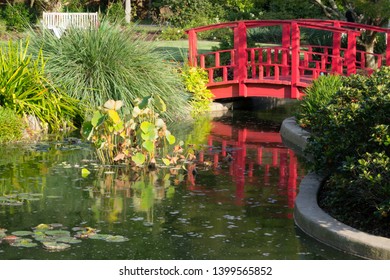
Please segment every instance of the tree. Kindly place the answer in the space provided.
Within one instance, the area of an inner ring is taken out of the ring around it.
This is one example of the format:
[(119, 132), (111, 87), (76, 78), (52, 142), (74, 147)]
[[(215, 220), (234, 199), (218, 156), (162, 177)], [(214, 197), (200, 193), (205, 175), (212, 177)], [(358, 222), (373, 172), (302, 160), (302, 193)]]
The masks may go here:
[(131, 19), (131, 0), (126, 0), (125, 3), (125, 19), (126, 23), (130, 23)]
[[(354, 21), (354, 22), (382, 27), (387, 26), (390, 18), (390, 0), (309, 0), (321, 7), (326, 17), (330, 18), (330, 19), (345, 20)], [(358, 42), (364, 49), (367, 53), (374, 53), (374, 50), (377, 39), (377, 32), (373, 31), (367, 31), (359, 38)], [(375, 57), (369, 54), (366, 58), (366, 67), (375, 68)]]

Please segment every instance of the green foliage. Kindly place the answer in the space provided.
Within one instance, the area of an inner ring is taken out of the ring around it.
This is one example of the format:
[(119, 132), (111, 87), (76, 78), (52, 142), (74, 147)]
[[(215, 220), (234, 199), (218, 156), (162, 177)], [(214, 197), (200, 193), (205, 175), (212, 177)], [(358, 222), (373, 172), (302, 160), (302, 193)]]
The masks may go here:
[(20, 117), (16, 115), (14, 111), (0, 107), (0, 143), (5, 143), (13, 141), (16, 141), (21, 139), (23, 135), (22, 132), (25, 126), (23, 121)]
[(5, 7), (2, 13), (2, 16), (6, 23), (7, 27), (8, 30), (19, 31), (19, 32), (24, 30), (28, 27), (30, 23), (31, 17), (28, 7), (23, 3), (19, 3), (11, 4), (8, 3)]
[(317, 123), (321, 120), (318, 119), (319, 115), (318, 114), (319, 110), (325, 106), (334, 98), (335, 98), (336, 94), (342, 85), (342, 77), (334, 75), (320, 76), (317, 80), (313, 81), (312, 85), (305, 90), (305, 95), (300, 102), (299, 109), (297, 113), (297, 120), (299, 124), (303, 127), (310, 127), (312, 123)]
[(125, 10), (122, 1), (117, 1), (119, 2), (113, 2), (109, 4), (106, 14), (107, 19), (111, 22), (116, 23), (123, 23), (125, 18)]
[(186, 38), (186, 34), (183, 29), (171, 27), (167, 27), (161, 31), (161, 34), (159, 35), (159, 39), (164, 40), (178, 40)]
[[(387, 217), (389, 213), (390, 197), (390, 138), (389, 129), (390, 121), (389, 117), (390, 107), (390, 68), (384, 67), (374, 72), (370, 77), (357, 75), (343, 79), (343, 85), (328, 103), (320, 106), (316, 114), (308, 114), (308, 118), (312, 135), (307, 149), (314, 157), (314, 165), (316, 169), (325, 169), (332, 173), (328, 187), (331, 194), (326, 203), (328, 209), (337, 208), (341, 205), (353, 209), (348, 214), (355, 220), (366, 220), (366, 217), (359, 216), (360, 212), (369, 214), (371, 220), (378, 222), (374, 217)], [(345, 208), (339, 212), (345, 212)]]
[(69, 95), (80, 100), (91, 110), (103, 105), (106, 100), (123, 100), (127, 108), (134, 108), (133, 100), (149, 96), (151, 92), (159, 96), (167, 105), (167, 110), (163, 115), (170, 120), (188, 117), (188, 96), (182, 93), (184, 87), (177, 70), (176, 65), (163, 60), (163, 55), (155, 51), (153, 44), (143, 40), (132, 27), (124, 29), (117, 25), (112, 25), (104, 20), (98, 29), (70, 29), (58, 40), (52, 32), (42, 34), (35, 32), (32, 36), (33, 53), (38, 54), (40, 49), (47, 60), (46, 70), (55, 84), (63, 87)]
[(186, 65), (182, 71), (182, 76), (187, 89), (192, 95), (190, 103), (192, 106), (192, 113), (195, 115), (201, 114), (210, 110), (210, 105), (213, 99), (213, 95), (207, 87), (208, 82), (208, 76), (207, 72), (203, 69)]
[(45, 62), (41, 53), (39, 51), (35, 60), (28, 53), (29, 42), (21, 42), (17, 44), (10, 41), (7, 46), (3, 46), (0, 50), (0, 106), (11, 109), (19, 115), (22, 116), (32, 115), (37, 117), (41, 122), (53, 131), (55, 131), (68, 126), (72, 126), (72, 120), (79, 114), (79, 110), (77, 106), (77, 101), (64, 94), (59, 88), (53, 86), (45, 76)]
[[(123, 102), (111, 100), (107, 101), (102, 109), (95, 111), (91, 120), (83, 124), (83, 136), (94, 144), (99, 158), (103, 164), (111, 164), (118, 162), (132, 163), (138, 166), (145, 165), (153, 167), (156, 163), (156, 157), (162, 160), (164, 164), (169, 165), (172, 159), (166, 157), (168, 153), (167, 146), (172, 145), (177, 141), (167, 128), (165, 123), (153, 109), (155, 107), (159, 109), (159, 112), (165, 112), (166, 106), (162, 99), (157, 96), (149, 96), (137, 102), (131, 114), (121, 117), (117, 111), (122, 107)], [(153, 102), (156, 105), (152, 106)]]

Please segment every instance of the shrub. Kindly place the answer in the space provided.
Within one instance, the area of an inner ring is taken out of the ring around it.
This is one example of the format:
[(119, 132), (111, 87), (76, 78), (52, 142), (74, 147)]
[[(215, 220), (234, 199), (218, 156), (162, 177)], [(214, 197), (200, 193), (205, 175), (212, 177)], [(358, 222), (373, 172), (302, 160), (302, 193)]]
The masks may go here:
[(49, 128), (54, 131), (58, 130), (64, 127), (72, 125), (72, 119), (78, 115), (79, 110), (77, 106), (77, 101), (62, 93), (59, 88), (53, 86), (45, 76), (45, 61), (39, 51), (35, 60), (32, 56), (27, 54), (29, 43), (21, 41), (17, 44), (10, 41), (8, 45), (0, 48), (0, 106), (11, 109), (20, 116), (32, 115), (36, 117), (45, 125)]
[(315, 117), (310, 122), (312, 136), (306, 150), (313, 155), (315, 168), (329, 170), (331, 174), (329, 181), (325, 188), (327, 195), (321, 204), (332, 212), (343, 221), (354, 224), (363, 229), (372, 226), (380, 229), (381, 233), (389, 231), (390, 203), (390, 138), (389, 130), (390, 120), (390, 68), (384, 67), (374, 72), (370, 77), (357, 75), (343, 79), (343, 85), (330, 101), (320, 107)]
[(124, 29), (117, 25), (111, 25), (104, 20), (98, 29), (70, 29), (62, 36), (60, 40), (51, 33), (40, 34), (33, 32), (32, 39), (33, 50), (36, 55), (42, 49), (43, 54), (48, 60), (46, 67), (47, 72), (55, 84), (63, 86), (71, 96), (80, 100), (91, 110), (104, 104), (107, 99), (122, 100), (129, 109), (134, 107), (133, 101), (137, 98), (143, 98), (153, 94), (159, 96), (167, 105), (167, 110), (163, 115), (170, 120), (187, 117), (189, 109), (187, 100), (188, 96), (183, 93), (184, 86), (177, 71), (176, 65), (163, 60), (163, 56), (155, 50), (153, 46), (139, 37), (132, 27)]
[(18, 32), (23, 31), (29, 26), (31, 18), (28, 7), (23, 3), (17, 3), (13, 4), (7, 4), (4, 10), (3, 11), (3, 17), (6, 22), (8, 30), (20, 31)]
[(213, 95), (207, 87), (208, 80), (208, 76), (207, 72), (203, 69), (186, 65), (183, 69), (182, 74), (183, 79), (187, 89), (192, 95), (190, 103), (192, 106), (192, 114), (197, 115), (206, 112), (210, 110), (210, 105), (213, 99)]
[(303, 127), (310, 127), (312, 123), (318, 122), (318, 111), (332, 100), (342, 85), (342, 77), (334, 75), (324, 75), (315, 80), (310, 87), (306, 88), (304, 97), (300, 102), (299, 109), (297, 113), (297, 120), (299, 124)]
[(14, 111), (0, 107), (0, 143), (6, 143), (8, 142), (20, 140), (23, 136), (22, 131), (25, 126), (23, 121), (20, 117), (16, 115)]
[(186, 34), (183, 29), (177, 28), (170, 27), (163, 29), (159, 37), (159, 39), (164, 40), (178, 40), (186, 38)]

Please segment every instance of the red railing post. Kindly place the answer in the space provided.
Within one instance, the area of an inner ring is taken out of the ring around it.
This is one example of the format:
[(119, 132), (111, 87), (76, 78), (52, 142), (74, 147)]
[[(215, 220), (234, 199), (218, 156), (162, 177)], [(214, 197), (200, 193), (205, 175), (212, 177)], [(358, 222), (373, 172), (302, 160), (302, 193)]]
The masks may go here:
[(348, 31), (348, 44), (346, 52), (347, 73), (348, 76), (356, 73), (356, 34), (352, 31)]
[(195, 30), (192, 29), (188, 31), (189, 45), (189, 52), (188, 56), (189, 60), (189, 65), (192, 66), (196, 67), (197, 65), (197, 54), (198, 56), (197, 49), (197, 35), (195, 31)]
[[(341, 41), (342, 35), (340, 32), (334, 32), (333, 35), (333, 40), (332, 59), (332, 71), (333, 73), (342, 74), (342, 70), (343, 72), (340, 56)], [(340, 22), (336, 21), (334, 25), (335, 27), (339, 27), (340, 29)]]
[(247, 90), (245, 82), (247, 78), (247, 29), (244, 21), (239, 21), (237, 26), (234, 29), (234, 47), (236, 51), (235, 64), (234, 79), (238, 81), (239, 85), (239, 96), (247, 97)]
[(282, 74), (283, 76), (287, 76), (289, 74), (289, 70), (288, 59), (289, 49), (291, 45), (290, 39), (291, 37), (291, 29), (289, 24), (284, 24), (282, 27), (282, 48), (283, 46), (282, 53), (282, 66), (283, 64), (282, 70)]
[(389, 66), (390, 66), (390, 32), (389, 30), (386, 34), (387, 39), (386, 56), (386, 65)]
[(300, 30), (297, 22), (293, 22), (291, 23), (292, 35), (291, 42), (292, 48), (291, 53), (292, 51), (291, 58), (291, 98), (299, 98), (299, 92), (297, 83), (299, 82), (300, 78), (299, 68), (300, 52)]

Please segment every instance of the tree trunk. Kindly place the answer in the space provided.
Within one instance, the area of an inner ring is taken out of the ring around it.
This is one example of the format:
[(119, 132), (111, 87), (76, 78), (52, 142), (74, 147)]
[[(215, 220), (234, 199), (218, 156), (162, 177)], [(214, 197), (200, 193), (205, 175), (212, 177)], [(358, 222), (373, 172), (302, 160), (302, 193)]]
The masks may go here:
[(368, 68), (374, 69), (378, 68), (377, 62), (376, 62), (374, 54), (374, 50), (376, 42), (376, 38), (377, 32), (370, 31), (366, 31), (364, 35), (364, 41), (362, 42), (366, 52), (367, 52), (366, 57), (365, 55), (366, 62), (365, 66)]

